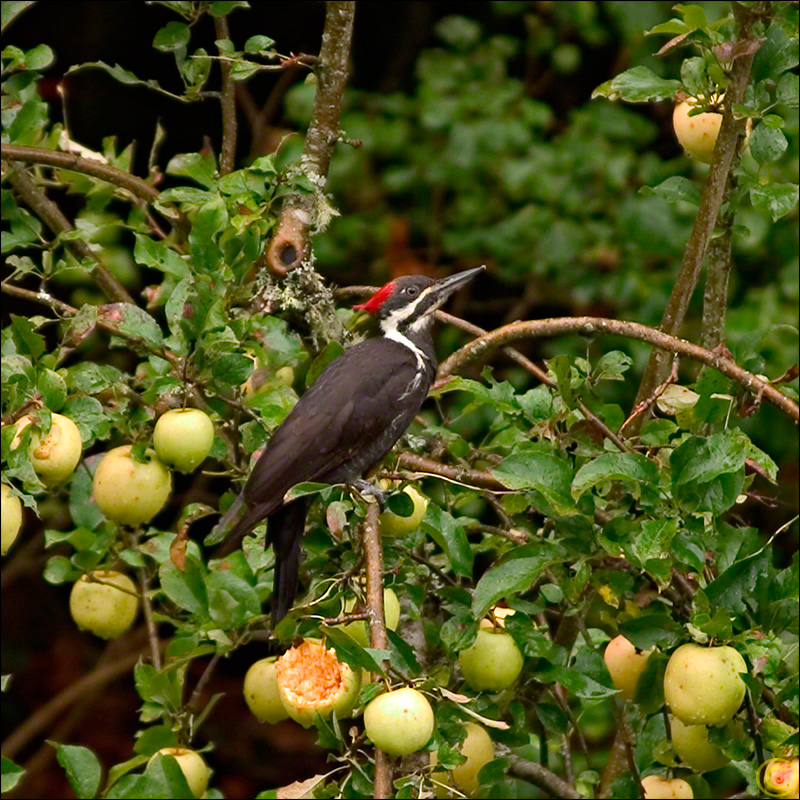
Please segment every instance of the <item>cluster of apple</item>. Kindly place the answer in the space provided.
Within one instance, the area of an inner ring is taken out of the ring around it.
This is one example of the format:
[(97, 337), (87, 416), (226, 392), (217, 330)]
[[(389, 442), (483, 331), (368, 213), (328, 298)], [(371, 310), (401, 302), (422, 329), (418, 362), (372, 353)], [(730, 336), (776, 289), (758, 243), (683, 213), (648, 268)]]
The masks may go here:
[[(193, 472), (210, 452), (214, 438), (214, 426), (209, 417), (200, 409), (178, 409), (168, 411), (158, 418), (153, 435), (153, 449), (147, 448), (143, 462), (132, 457), (132, 444), (116, 447), (105, 454), (96, 469), (93, 482), (93, 496), (99, 508), (108, 519), (127, 525), (138, 525), (150, 521), (165, 505), (172, 489), (170, 467), (183, 472)], [(138, 609), (138, 596), (133, 582), (124, 574), (111, 570), (96, 570), (85, 575), (74, 584), (70, 597), (70, 611), (78, 627), (108, 639), (121, 635), (134, 623)], [(64, 483), (74, 471), (82, 455), (82, 440), (77, 424), (67, 416), (53, 412), (50, 430), (43, 436), (34, 428), (29, 439), (29, 455), (35, 472), (47, 487)], [(18, 535), (22, 524), (22, 505), (8, 485), (2, 484), (2, 553), (6, 553)], [(31, 415), (18, 419), (12, 448), (18, 447), (24, 429), (35, 422)]]
[[(249, 708), (260, 721), (274, 724), (289, 718), (307, 727), (312, 724), (315, 712), (324, 718), (336, 713), (339, 718), (353, 714), (363, 677), (338, 659), (333, 651), (316, 639), (306, 639), (282, 655), (261, 659), (251, 666), (244, 679), (243, 692)], [(422, 692), (408, 686), (378, 695), (362, 710), (366, 737), (377, 747), (392, 756), (404, 756), (418, 751), (428, 744), (434, 732), (434, 713), (429, 700)], [(499, 691), (512, 685), (522, 670), (522, 655), (510, 635), (502, 631), (503, 617), (515, 613), (510, 609), (495, 609), (494, 622), (486, 621), (473, 645), (460, 653), (459, 660), (465, 679), (473, 689)], [(466, 761), (450, 770), (436, 770), (437, 754), (430, 753), (431, 779), (437, 796), (446, 797), (455, 789), (469, 795), (478, 789), (478, 771), (495, 757), (494, 745), (487, 731), (477, 723), (467, 722), (464, 726), (464, 739), (458, 749)], [(384, 591), (384, 604), (387, 626), (392, 630), (398, 625), (400, 606), (394, 591), (387, 587)], [(352, 638), (364, 646), (368, 645), (366, 622), (358, 621), (342, 626)], [(356, 602), (354, 598), (345, 601), (343, 611), (352, 611)]]
[[(728, 646), (704, 647), (690, 642), (677, 648), (668, 660), (663, 683), (665, 701), (669, 709), (673, 750), (687, 767), (698, 772), (712, 771), (726, 765), (730, 761), (709, 739), (709, 725), (723, 727), (732, 738), (744, 735), (741, 725), (733, 719), (744, 698), (746, 687), (740, 673), (748, 672), (744, 659), (736, 649)], [(654, 650), (639, 651), (623, 636), (618, 636), (607, 645), (603, 659), (622, 700), (634, 700), (637, 682)], [(656, 775), (649, 775), (642, 780), (646, 797), (665, 797), (692, 798), (691, 786), (681, 779), (668, 780)]]

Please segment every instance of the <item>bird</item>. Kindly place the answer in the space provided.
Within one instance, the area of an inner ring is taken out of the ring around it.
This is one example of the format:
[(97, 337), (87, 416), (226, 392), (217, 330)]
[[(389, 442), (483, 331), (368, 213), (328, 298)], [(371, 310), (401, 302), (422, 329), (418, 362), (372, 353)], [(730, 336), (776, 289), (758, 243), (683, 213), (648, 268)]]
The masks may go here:
[(363, 303), (353, 307), (374, 316), (379, 334), (356, 344), (330, 363), (302, 396), (271, 437), (251, 471), (243, 489), (206, 539), (207, 543), (239, 539), (267, 518), (267, 536), (275, 554), (272, 608), (272, 628), (290, 611), (298, 589), (302, 539), (312, 497), (304, 496), (285, 502), (284, 496), (296, 484), (306, 482), (353, 485), (362, 492), (380, 493), (361, 478), (386, 456), (417, 415), (436, 376), (437, 361), (431, 334), (434, 313), (453, 293), (474, 279), (485, 267), (469, 269), (438, 280), (418, 275), (400, 276), (388, 282)]

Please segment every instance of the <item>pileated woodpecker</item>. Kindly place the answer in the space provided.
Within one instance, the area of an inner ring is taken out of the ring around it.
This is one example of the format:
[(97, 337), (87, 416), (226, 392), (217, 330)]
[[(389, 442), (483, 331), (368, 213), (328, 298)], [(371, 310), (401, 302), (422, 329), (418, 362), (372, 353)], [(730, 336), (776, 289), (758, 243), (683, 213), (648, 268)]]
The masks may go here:
[(438, 281), (424, 276), (404, 276), (387, 283), (366, 302), (354, 307), (371, 313), (379, 323), (380, 335), (357, 344), (328, 365), (276, 430), (252, 470), (244, 488), (208, 538), (218, 541), (232, 524), (229, 536), (239, 538), (268, 516), (268, 537), (276, 552), (272, 614), (273, 626), (289, 612), (297, 590), (302, 536), (311, 499), (303, 497), (284, 503), (284, 494), (300, 482), (349, 483), (363, 487), (362, 475), (379, 462), (390, 450), (420, 410), (436, 374), (437, 362), (430, 332), (434, 310), (484, 269), (480, 266)]

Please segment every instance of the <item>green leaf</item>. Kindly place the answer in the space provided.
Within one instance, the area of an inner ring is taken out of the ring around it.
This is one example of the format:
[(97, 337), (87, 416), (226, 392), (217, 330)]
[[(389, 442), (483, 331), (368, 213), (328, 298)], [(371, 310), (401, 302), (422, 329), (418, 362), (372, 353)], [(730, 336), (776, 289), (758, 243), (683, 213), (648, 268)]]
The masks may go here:
[(463, 526), (450, 514), (439, 507), (434, 503), (429, 503), (422, 524), (422, 530), (435, 541), (446, 555), (454, 572), (458, 575), (471, 578), (473, 566), (473, 554)]
[(644, 187), (639, 191), (643, 194), (655, 194), (674, 205), (680, 202), (688, 202), (695, 206), (699, 206), (700, 198), (700, 192), (696, 185), (688, 179), (680, 176), (671, 176), (655, 187)]
[(264, 35), (254, 35), (247, 39), (244, 46), (244, 52), (252, 54), (264, 53), (267, 52), (271, 55), (273, 46), (276, 42), (272, 39)]
[(164, 243), (139, 234), (135, 234), (134, 259), (140, 264), (157, 269), (181, 279), (190, 277), (190, 272), (188, 266), (178, 253), (173, 250)]
[[(3, 795), (11, 791), (21, 782), (25, 775), (25, 770), (16, 764), (10, 759), (2, 755), (2, 782), (1, 786)], [(6, 4), (11, 5), (12, 3), (3, 2), (2, 6), (4, 13)]]
[(93, 798), (99, 789), (102, 770), (100, 762), (93, 752), (86, 747), (70, 745), (56, 745), (56, 755), (58, 762), (64, 769), (71, 786), (79, 798)]
[(751, 186), (750, 191), (750, 198), (754, 208), (765, 208), (771, 213), (773, 222), (786, 215), (792, 211), (798, 203), (798, 186), (794, 184), (775, 184), (764, 186)]
[(613, 696), (617, 693), (616, 689), (607, 687), (584, 674), (580, 670), (568, 667), (554, 666), (549, 669), (535, 673), (537, 679), (546, 684), (559, 683), (567, 690), (579, 697), (588, 700), (599, 700)]
[(347, 663), (353, 670), (362, 669), (382, 675), (383, 671), (379, 663), (372, 653), (384, 653), (387, 657), (389, 652), (365, 648), (360, 645), (349, 635), (339, 628), (322, 625), (320, 629), (326, 640), (326, 644), (331, 645), (335, 651), (338, 659), (342, 662)]
[(185, 570), (181, 571), (170, 562), (163, 563), (159, 569), (159, 577), (162, 590), (179, 608), (183, 608), (204, 619), (210, 619), (208, 609), (208, 597), (203, 572), (194, 558), (187, 558)]
[[(11, 22), (21, 13), (34, 4), (34, 0), (4, 0), (0, 12), (0, 28), (4, 31)], [(4, 786), (3, 793), (9, 791)], [(5, 775), (5, 768), (2, 773)]]
[(749, 142), (750, 151), (755, 160), (760, 163), (767, 163), (779, 159), (787, 149), (788, 143), (786, 138), (782, 131), (768, 126), (762, 122), (753, 129)]
[(101, 61), (96, 62), (88, 62), (70, 67), (66, 73), (68, 75), (83, 69), (90, 68), (98, 68), (103, 70), (120, 83), (127, 85), (141, 85), (177, 100), (184, 101), (183, 97), (163, 89), (157, 81), (152, 79), (146, 80), (140, 79), (132, 72), (123, 68), (118, 64), (113, 66)]
[(159, 51), (166, 52), (185, 51), (190, 39), (190, 31), (189, 26), (181, 22), (171, 21), (157, 32), (153, 41), (153, 47)]
[(642, 522), (641, 532), (634, 536), (633, 549), (642, 566), (650, 559), (664, 558), (669, 556), (672, 540), (677, 532), (679, 521), (675, 518), (660, 520), (646, 520)]
[(511, 599), (514, 595), (527, 591), (545, 568), (562, 556), (562, 550), (546, 541), (535, 545), (527, 545), (515, 551), (512, 557), (500, 564), (493, 566), (482, 576), (475, 589), (472, 605), (472, 613), (475, 620), (483, 617), (491, 606), (502, 599)]
[(547, 386), (542, 384), (515, 398), (523, 412), (531, 421), (536, 422), (548, 419), (553, 416), (553, 407), (552, 390)]
[(672, 98), (681, 87), (681, 82), (677, 80), (666, 80), (659, 77), (648, 67), (638, 65), (622, 73), (598, 86), (592, 93), (592, 99), (603, 96), (611, 100), (621, 99), (635, 103), (659, 101)]
[(143, 309), (128, 303), (112, 303), (99, 308), (99, 319), (112, 325), (121, 332), (142, 339), (146, 344), (155, 349), (159, 349), (163, 343), (163, 334), (160, 327), (154, 318)]
[(777, 102), (790, 108), (798, 108), (798, 95), (800, 87), (800, 76), (793, 73), (787, 73), (779, 81), (776, 92), (776, 98)]
[(606, 453), (589, 462), (579, 469), (572, 483), (571, 490), (573, 498), (577, 501), (585, 492), (597, 485), (608, 481), (617, 480), (629, 481), (652, 488), (656, 488), (658, 481), (658, 469), (655, 463), (638, 453)]
[(532, 489), (541, 494), (556, 515), (568, 517), (579, 513), (570, 494), (570, 483), (572, 479), (572, 471), (568, 464), (559, 457), (546, 453), (525, 450), (511, 455), (492, 470), (493, 476), (508, 488), (513, 490)]
[(195, 152), (175, 155), (168, 163), (166, 169), (167, 174), (183, 177), (188, 177), (208, 189), (216, 188), (217, 178), (215, 162), (212, 153), (205, 156)]
[(674, 496), (685, 508), (695, 511), (710, 511), (716, 514), (722, 513), (733, 505), (743, 486), (744, 480), (744, 464), (748, 448), (749, 438), (738, 430), (713, 435), (707, 439), (691, 436), (673, 451), (670, 459)]
[(287, 503), (297, 498), (318, 493), (329, 488), (330, 484), (311, 482), (302, 482), (292, 487), (285, 495), (285, 500)]
[(612, 380), (619, 381), (624, 380), (624, 375), (631, 365), (633, 361), (631, 357), (622, 351), (611, 351), (602, 355), (592, 371), (592, 380), (596, 382)]

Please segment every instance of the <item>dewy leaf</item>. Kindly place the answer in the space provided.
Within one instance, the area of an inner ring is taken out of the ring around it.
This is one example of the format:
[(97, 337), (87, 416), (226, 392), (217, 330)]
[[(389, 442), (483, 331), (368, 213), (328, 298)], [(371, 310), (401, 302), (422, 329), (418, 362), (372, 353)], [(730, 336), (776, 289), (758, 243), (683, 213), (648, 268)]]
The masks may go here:
[(648, 559), (662, 558), (669, 554), (671, 542), (677, 532), (678, 526), (676, 518), (659, 520), (645, 520), (642, 524), (641, 532), (634, 536), (633, 545), (634, 552), (643, 565)]
[(551, 454), (532, 451), (521, 451), (510, 456), (492, 470), (492, 474), (506, 487), (513, 490), (534, 489), (541, 493), (556, 514), (563, 516), (572, 516), (578, 513), (570, 493), (570, 483), (573, 477), (571, 467), (560, 458)]
[(772, 216), (773, 222), (792, 211), (798, 202), (798, 186), (794, 184), (774, 184), (766, 186), (751, 186), (750, 191), (750, 199), (755, 208), (766, 208)]
[(572, 483), (571, 490), (573, 498), (577, 501), (579, 497), (597, 484), (612, 480), (623, 480), (630, 481), (655, 488), (658, 482), (658, 471), (657, 466), (643, 455), (636, 453), (608, 453), (602, 455), (580, 468)]
[(473, 554), (463, 526), (447, 512), (433, 503), (429, 503), (422, 525), (423, 531), (428, 535), (440, 546), (447, 556), (455, 573), (464, 577), (471, 577), (473, 566)]
[(562, 550), (551, 543), (543, 542), (516, 551), (516, 556), (490, 568), (481, 578), (476, 587), (472, 605), (472, 613), (475, 620), (483, 617), (491, 606), (502, 599), (511, 597), (516, 594), (526, 591), (539, 576), (544, 568), (562, 557)]
[(597, 87), (592, 94), (592, 99), (601, 96), (606, 97), (611, 100), (621, 99), (631, 102), (652, 102), (672, 98), (681, 87), (681, 82), (677, 80), (665, 80), (656, 75), (652, 70), (647, 67), (639, 65), (629, 69)]
[(777, 160), (781, 157), (788, 147), (788, 142), (782, 131), (769, 127), (762, 122), (754, 128), (749, 141), (750, 151), (754, 159), (761, 164)]

